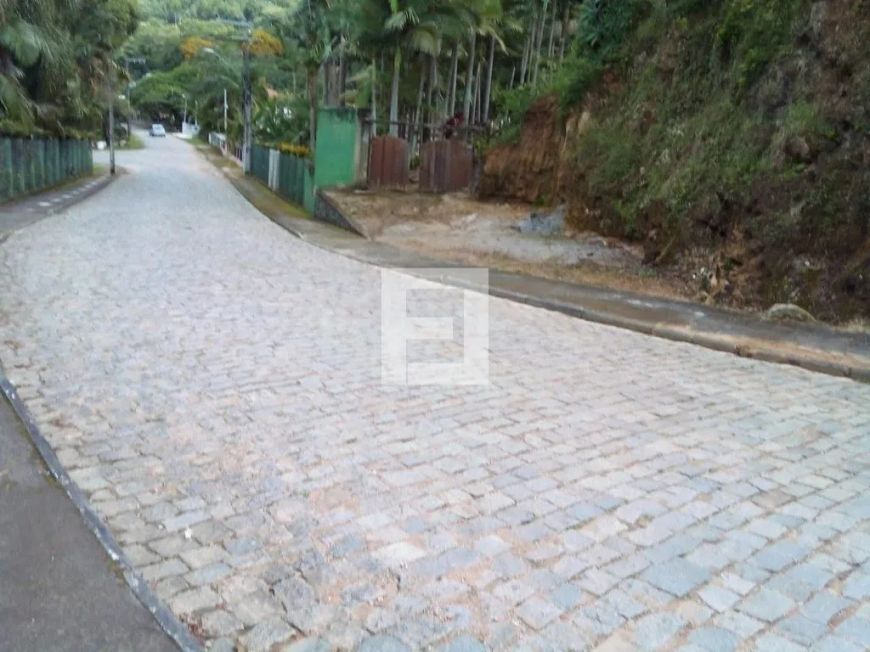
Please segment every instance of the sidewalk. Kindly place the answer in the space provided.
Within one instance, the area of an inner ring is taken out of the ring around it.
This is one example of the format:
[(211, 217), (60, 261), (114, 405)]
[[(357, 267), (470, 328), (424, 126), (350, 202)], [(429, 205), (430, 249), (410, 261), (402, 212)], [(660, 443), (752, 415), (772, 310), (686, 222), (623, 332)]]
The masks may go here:
[[(676, 301), (493, 270), (490, 274), (489, 291), (492, 295), (667, 339), (686, 342), (754, 359), (797, 366), (813, 371), (870, 382), (870, 334), (845, 332), (822, 324), (785, 323), (767, 321), (755, 315), (692, 303)], [(313, 245), (377, 266), (408, 268), (444, 268), (442, 283), (464, 285), (460, 280), (450, 277), (449, 269), (460, 266), (365, 239), (348, 231), (304, 217), (300, 209), (284, 201), (255, 179), (243, 177), (237, 167), (220, 165), (221, 156), (207, 150), (204, 155), (221, 169), (242, 195), (269, 218), (298, 237)]]
[(129, 650), (139, 652), (167, 652), (178, 649), (131, 591), (62, 488), (54, 481), (34, 448), (24, 427), (7, 401), (0, 392), (0, 652)]
[(107, 171), (64, 183), (52, 189), (27, 196), (5, 204), (0, 204), (0, 243), (10, 233), (56, 213), (62, 211), (99, 191), (115, 179)]

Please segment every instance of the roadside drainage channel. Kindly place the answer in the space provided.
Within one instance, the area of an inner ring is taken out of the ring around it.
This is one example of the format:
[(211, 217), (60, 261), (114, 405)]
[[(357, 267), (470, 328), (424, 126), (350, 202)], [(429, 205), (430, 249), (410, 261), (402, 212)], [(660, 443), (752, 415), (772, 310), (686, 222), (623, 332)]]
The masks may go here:
[[(445, 271), (436, 280), (445, 284), (475, 291), (488, 292), (493, 296), (595, 322), (673, 341), (692, 344), (750, 359), (799, 367), (808, 371), (870, 383), (870, 335), (842, 333), (823, 327), (815, 328), (801, 324), (783, 325), (722, 309), (567, 283), (495, 270), (491, 270), (489, 288), (475, 287), (462, 278), (450, 275), (448, 271), (469, 266), (425, 257), (362, 237), (353, 226), (336, 226), (340, 221), (299, 218), (262, 209), (258, 193), (274, 194), (267, 188), (250, 179), (225, 175), (242, 195), (272, 221), (296, 237), (316, 247), (377, 267), (402, 268), (411, 274), (427, 280), (434, 280), (431, 273), (414, 274), (414, 268), (438, 268)], [(338, 212), (338, 207), (331, 202), (331, 208)], [(848, 351), (838, 355), (832, 351)]]
[(128, 586), (139, 601), (152, 615), (166, 634), (177, 644), (182, 652), (204, 652), (203, 648), (190, 632), (187, 626), (177, 619), (163, 602), (152, 592), (147, 583), (135, 570), (131, 562), (76, 484), (71, 478), (57, 457), (52, 448), (39, 429), (28, 408), (24, 404), (10, 380), (0, 371), (0, 389), (9, 402), (28, 433), (32, 442), (51, 473), (64, 490), (81, 514), (86, 525), (93, 533), (113, 562), (117, 564)]

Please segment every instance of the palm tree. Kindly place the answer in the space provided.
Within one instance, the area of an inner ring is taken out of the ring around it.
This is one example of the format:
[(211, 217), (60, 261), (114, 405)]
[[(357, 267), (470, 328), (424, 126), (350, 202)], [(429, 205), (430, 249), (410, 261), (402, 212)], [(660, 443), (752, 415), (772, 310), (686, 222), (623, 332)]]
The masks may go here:
[(18, 2), (11, 5), (0, 5), (0, 58), (0, 106), (3, 112), (2, 117), (25, 126), (32, 126), (34, 113), (39, 108), (30, 95), (22, 82), (26, 81), (26, 70), (36, 65), (43, 56), (51, 57), (52, 53), (50, 32), (53, 28), (52, 3), (43, 0), (30, 3)]
[(286, 52), (301, 63), (306, 72), (306, 92), (308, 100), (309, 126), (309, 146), (313, 151), (316, 141), (318, 98), (318, 80), (321, 69), (330, 56), (333, 48), (333, 40), (329, 23), (329, 13), (334, 3), (330, 0), (304, 0), (295, 10), (273, 17), (273, 25), (283, 39)]
[[(491, 52), (490, 61), (494, 61), (495, 48), (496, 42), (501, 42), (498, 26), (503, 17), (501, 0), (477, 0), (471, 4), (475, 19), (470, 28), (470, 44), (467, 62), (467, 70), (463, 110), (467, 121), (472, 122), (471, 112), (473, 99), (479, 87), (480, 79), (476, 80), (474, 75), (476, 55), (477, 35), (491, 38)], [(492, 67), (490, 63), (487, 70), (491, 73)]]
[(92, 132), (100, 126), (104, 106), (104, 81), (113, 68), (111, 61), (116, 50), (134, 30), (137, 23), (135, 0), (90, 0), (85, 8), (80, 0), (7, 0), (0, 4), (0, 120), (14, 128), (32, 133), (35, 129), (48, 130), (61, 134), (73, 129)]

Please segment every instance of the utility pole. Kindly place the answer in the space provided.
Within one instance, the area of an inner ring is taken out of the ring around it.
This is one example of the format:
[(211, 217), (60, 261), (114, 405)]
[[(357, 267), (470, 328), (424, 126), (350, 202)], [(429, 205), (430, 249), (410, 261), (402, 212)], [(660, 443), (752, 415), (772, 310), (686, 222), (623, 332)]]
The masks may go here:
[(251, 158), (253, 134), (252, 125), (252, 89), (250, 63), (250, 37), (243, 45), (243, 116), (244, 120), (243, 143), (243, 169), (246, 175), (251, 172)]
[[(243, 58), (243, 131), (242, 156), (243, 171), (247, 175), (251, 170), (251, 154), (253, 137), (252, 116), (252, 95), (251, 60), (252, 24), (247, 21), (220, 20), (220, 22), (243, 28), (246, 32), (246, 36), (240, 39), (236, 38), (230, 40), (241, 43)], [(208, 49), (220, 57), (214, 49)], [(225, 120), (225, 132), (226, 130), (226, 118)]]
[(114, 139), (114, 85), (112, 79), (112, 69), (110, 63), (110, 68), (108, 78), (109, 94), (108, 92), (109, 126), (108, 142), (109, 140), (110, 175), (116, 175)]

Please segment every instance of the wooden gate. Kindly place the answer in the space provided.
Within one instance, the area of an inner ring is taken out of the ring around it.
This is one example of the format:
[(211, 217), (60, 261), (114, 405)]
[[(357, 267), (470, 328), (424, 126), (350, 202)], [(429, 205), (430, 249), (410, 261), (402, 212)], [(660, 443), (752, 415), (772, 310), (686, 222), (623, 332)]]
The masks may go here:
[(409, 176), (408, 142), (400, 138), (389, 136), (374, 137), (371, 142), (368, 173), (368, 185), (373, 188), (396, 187), (403, 187), (408, 184)]
[(473, 162), (472, 149), (459, 139), (432, 141), (423, 145), (421, 152), (420, 190), (424, 192), (441, 193), (461, 191), (469, 188), (472, 180)]

